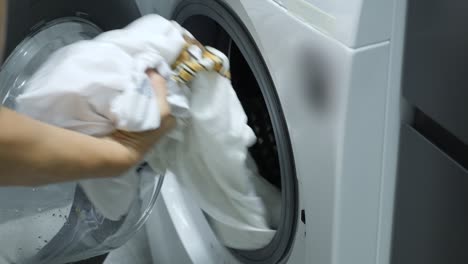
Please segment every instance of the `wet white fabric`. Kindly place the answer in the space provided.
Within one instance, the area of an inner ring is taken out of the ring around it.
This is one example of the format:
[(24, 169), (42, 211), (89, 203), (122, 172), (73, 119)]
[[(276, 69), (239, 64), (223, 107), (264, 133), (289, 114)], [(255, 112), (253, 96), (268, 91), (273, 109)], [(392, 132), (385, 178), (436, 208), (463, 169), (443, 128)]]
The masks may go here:
[[(116, 129), (128, 131), (142, 131), (158, 128), (160, 123), (160, 115), (153, 90), (144, 70), (154, 68), (169, 77), (170, 71), (162, 56), (167, 59), (175, 60), (185, 44), (179, 29), (170, 22), (158, 16), (150, 16), (133, 23), (123, 30), (109, 31), (90, 41), (83, 41), (70, 45), (55, 52), (33, 76), (27, 85), (22, 95), (18, 96), (16, 110), (38, 120), (93, 136), (107, 135)], [(135, 175), (130, 173), (111, 179), (97, 179), (81, 181), (80, 184), (88, 197), (99, 211), (108, 219), (117, 220), (126, 214), (137, 193), (138, 179)], [(177, 116), (184, 116), (188, 109), (188, 102), (181, 88), (170, 85), (168, 98)]]
[[(258, 249), (268, 244), (274, 235), (279, 216), (280, 195), (278, 190), (260, 177), (248, 155), (248, 147), (256, 142), (255, 135), (248, 125), (246, 116), (229, 80), (214, 72), (200, 72), (187, 86), (173, 82), (171, 77), (173, 73), (168, 65), (173, 64), (185, 45), (183, 34), (189, 34), (179, 26), (156, 15), (150, 15), (133, 23), (123, 30), (117, 30), (102, 34), (94, 40), (77, 43), (58, 51), (33, 77), (23, 95), (18, 98), (18, 110), (40, 120), (91, 135), (105, 135), (116, 128), (129, 131), (142, 131), (158, 127), (160, 122), (155, 97), (144, 71), (148, 68), (156, 68), (168, 81), (168, 100), (178, 121), (176, 129), (158, 143), (146, 159), (155, 170), (169, 169), (178, 176), (189, 194), (194, 197), (223, 243), (227, 246), (239, 249)], [(115, 220), (125, 215), (136, 193), (138, 179), (130, 174), (119, 178), (102, 180), (88, 180), (80, 183), (88, 197), (105, 217)], [(224, 67), (230, 67), (227, 58), (219, 52), (211, 50), (224, 59)]]
[[(195, 198), (205, 213), (212, 227), (224, 244), (229, 247), (239, 249), (256, 249), (266, 246), (271, 240), (275, 234), (275, 227), (279, 217), (280, 195), (278, 191), (265, 180), (259, 176), (254, 163), (248, 155), (248, 148), (256, 142), (256, 136), (252, 130), (247, 124), (247, 117), (229, 80), (212, 71), (210, 72), (199, 72), (190, 84), (191, 89), (190, 100), (190, 110), (191, 116), (184, 124), (180, 124), (176, 131), (181, 131), (184, 136), (175, 138), (167, 137), (164, 141), (157, 144), (147, 160), (152, 167), (167, 167), (178, 177), (183, 185)], [(214, 49), (209, 49), (213, 53), (224, 60), (224, 67), (229, 67), (228, 58)]]

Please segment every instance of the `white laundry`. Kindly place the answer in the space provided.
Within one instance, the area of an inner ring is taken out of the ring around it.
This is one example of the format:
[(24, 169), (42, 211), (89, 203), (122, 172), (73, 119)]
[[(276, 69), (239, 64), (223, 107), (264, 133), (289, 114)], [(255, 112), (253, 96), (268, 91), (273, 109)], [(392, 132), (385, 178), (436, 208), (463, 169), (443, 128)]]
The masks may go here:
[[(239, 249), (258, 249), (268, 244), (274, 235), (279, 216), (280, 195), (278, 190), (259, 176), (254, 164), (248, 154), (248, 147), (255, 143), (255, 135), (248, 125), (246, 116), (229, 80), (214, 71), (198, 72), (188, 86), (171, 80), (174, 73), (169, 66), (174, 63), (186, 46), (183, 35), (188, 33), (175, 23), (156, 15), (150, 15), (136, 21), (124, 29), (104, 33), (94, 40), (81, 42), (67, 47), (54, 54), (29, 83), (24, 93), (17, 100), (18, 110), (40, 120), (91, 135), (104, 135), (116, 129), (131, 131), (142, 131), (159, 127), (160, 122), (156, 102), (149, 81), (144, 72), (148, 68), (156, 68), (168, 81), (168, 100), (178, 121), (176, 129), (160, 141), (148, 155), (146, 159), (153, 168), (159, 170), (169, 169), (177, 175), (186, 189), (197, 201), (218, 236), (226, 246)], [(137, 180), (132, 174), (113, 179), (80, 181), (86, 194), (100, 212), (109, 219), (116, 220), (125, 215), (136, 194)], [(229, 67), (227, 58), (215, 49), (208, 50), (221, 59), (225, 70)], [(204, 61), (206, 68), (214, 67), (208, 61)], [(196, 46), (192, 52), (197, 59)]]
[[(130, 25), (126, 29), (104, 33), (94, 40), (75, 43), (57, 51), (47, 61), (32, 77), (22, 94), (18, 97), (16, 110), (38, 120), (93, 136), (101, 136), (109, 134), (116, 129), (128, 131), (142, 131), (158, 128), (160, 123), (160, 115), (154, 93), (145, 71), (149, 68), (156, 68), (167, 75), (171, 73), (161, 54), (170, 59), (175, 60), (185, 44), (184, 40), (178, 28), (174, 27), (171, 22), (156, 16), (137, 21)], [(113, 179), (97, 179), (81, 181), (80, 184), (88, 197), (99, 211), (108, 219), (117, 220), (126, 214), (137, 193), (138, 179), (130, 173)], [(187, 113), (188, 103), (186, 97), (181, 95), (184, 90), (170, 85), (168, 100), (176, 111), (174, 115), (181, 116)], [(120, 46), (115, 45), (113, 41), (118, 42)], [(142, 32), (138, 36), (135, 32)], [(120, 39), (119, 36), (127, 36)]]
[[(183, 133), (183, 138), (171, 138), (170, 134), (164, 141), (157, 144), (147, 160), (152, 167), (167, 167), (179, 178), (181, 182), (194, 196), (205, 213), (212, 227), (226, 246), (239, 249), (256, 249), (265, 246), (273, 237), (275, 232), (272, 228), (277, 220), (280, 201), (279, 192), (258, 175), (255, 165), (248, 155), (247, 148), (255, 143), (256, 138), (252, 130), (247, 124), (247, 117), (228, 79), (221, 77), (217, 72), (199, 72), (196, 78), (191, 82), (190, 107), (191, 116), (185, 125), (181, 125), (176, 129)], [(225, 55), (213, 49), (209, 50), (224, 61), (224, 67), (229, 67), (228, 60)], [(268, 191), (263, 192), (267, 197), (259, 196), (259, 189)], [(275, 201), (269, 204), (264, 200), (269, 197)], [(276, 206), (267, 207), (272, 204)]]

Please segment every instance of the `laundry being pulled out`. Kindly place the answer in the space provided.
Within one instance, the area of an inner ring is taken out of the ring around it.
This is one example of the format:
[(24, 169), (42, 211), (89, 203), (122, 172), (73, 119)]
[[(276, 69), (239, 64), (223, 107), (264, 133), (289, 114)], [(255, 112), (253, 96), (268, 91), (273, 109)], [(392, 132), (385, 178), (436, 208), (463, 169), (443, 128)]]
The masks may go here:
[[(261, 248), (267, 245), (273, 237), (279, 221), (281, 198), (278, 190), (259, 175), (253, 160), (247, 149), (256, 142), (256, 136), (247, 124), (247, 117), (230, 82), (229, 61), (225, 55), (213, 48), (201, 46), (186, 40), (194, 39), (192, 35), (176, 23), (155, 15), (149, 15), (138, 20), (123, 29), (106, 32), (91, 40), (78, 42), (56, 51), (34, 75), (22, 94), (17, 99), (17, 111), (44, 122), (93, 136), (101, 136), (109, 134), (116, 129), (135, 132), (159, 128), (160, 123), (157, 100), (145, 71), (151, 67), (167, 80), (169, 105), (177, 123), (176, 128), (155, 145), (145, 159), (155, 171), (171, 170), (185, 190), (199, 205), (217, 236), (227, 247), (248, 250)], [(133, 201), (137, 198), (138, 178), (132, 172), (115, 178), (84, 180), (79, 183), (88, 198), (102, 215), (111, 220), (119, 220), (127, 214)]]

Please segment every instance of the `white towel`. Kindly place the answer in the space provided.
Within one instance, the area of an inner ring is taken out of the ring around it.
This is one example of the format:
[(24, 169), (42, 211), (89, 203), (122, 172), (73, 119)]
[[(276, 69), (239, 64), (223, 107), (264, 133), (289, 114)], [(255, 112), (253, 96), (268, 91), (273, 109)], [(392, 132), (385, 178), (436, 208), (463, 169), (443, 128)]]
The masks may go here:
[[(157, 128), (160, 121), (156, 100), (145, 72), (146, 68), (155, 68), (168, 82), (168, 100), (178, 121), (176, 129), (158, 143), (146, 159), (155, 170), (169, 169), (177, 175), (189, 193), (195, 198), (219, 237), (226, 246), (239, 249), (258, 249), (268, 244), (274, 235), (279, 216), (280, 195), (278, 191), (259, 176), (248, 154), (248, 147), (255, 143), (255, 135), (248, 125), (246, 116), (229, 80), (214, 71), (199, 72), (188, 85), (173, 81), (171, 77), (175, 74), (169, 66), (174, 63), (186, 45), (182, 34), (189, 34), (175, 23), (156, 15), (150, 15), (136, 21), (124, 29), (107, 32), (90, 41), (79, 42), (57, 51), (34, 76), (23, 94), (17, 100), (18, 110), (39, 120), (91, 135), (99, 136), (107, 134), (116, 129), (131, 131), (141, 131)], [(80, 183), (88, 197), (102, 214), (109, 219), (116, 220), (125, 215), (136, 194), (138, 180), (130, 174), (113, 179), (87, 180)], [(222, 60), (224, 70), (228, 70), (229, 64), (226, 56), (213, 49), (209, 50)], [(215, 67), (204, 61), (208, 69)]]

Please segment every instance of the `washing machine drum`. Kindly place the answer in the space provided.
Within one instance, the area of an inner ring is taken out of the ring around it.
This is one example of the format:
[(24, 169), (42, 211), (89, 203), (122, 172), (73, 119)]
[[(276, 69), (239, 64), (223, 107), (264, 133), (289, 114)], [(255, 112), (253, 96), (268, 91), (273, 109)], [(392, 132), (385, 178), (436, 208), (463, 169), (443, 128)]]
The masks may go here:
[[(29, 263), (40, 264), (67, 263), (102, 254), (124, 244), (144, 223), (155, 201), (162, 182), (162, 176), (157, 175), (147, 167), (143, 165), (128, 173), (140, 174), (140, 186), (128, 214), (117, 221), (106, 219), (90, 202), (84, 193), (76, 183), (55, 184), (36, 188), (0, 188), (0, 263)], [(90, 39), (103, 31), (122, 27), (140, 16), (136, 5), (133, 0), (102, 0), (98, 1), (52, 0), (39, 1), (31, 0), (14, 0), (9, 2), (5, 56), (0, 73), (0, 98), (4, 106), (14, 109), (16, 97), (20, 94), (32, 75), (51, 53), (64, 46), (82, 40)]]

